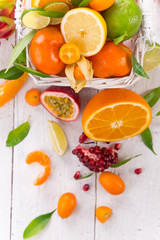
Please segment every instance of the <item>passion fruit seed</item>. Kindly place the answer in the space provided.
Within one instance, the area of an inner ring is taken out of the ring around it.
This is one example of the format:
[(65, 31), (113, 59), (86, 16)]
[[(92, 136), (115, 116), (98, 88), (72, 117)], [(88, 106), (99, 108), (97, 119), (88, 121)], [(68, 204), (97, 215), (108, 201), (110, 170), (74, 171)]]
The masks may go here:
[(73, 104), (71, 100), (69, 98), (65, 97), (64, 98), (60, 97), (49, 96), (45, 96), (45, 101), (48, 106), (48, 107), (51, 111), (55, 112), (55, 113), (58, 117), (69, 118), (72, 116), (73, 112)]

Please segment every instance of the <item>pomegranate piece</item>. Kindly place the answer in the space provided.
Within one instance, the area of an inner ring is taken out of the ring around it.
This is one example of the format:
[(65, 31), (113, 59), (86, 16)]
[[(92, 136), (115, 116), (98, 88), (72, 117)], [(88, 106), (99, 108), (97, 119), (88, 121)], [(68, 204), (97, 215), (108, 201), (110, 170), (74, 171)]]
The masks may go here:
[(79, 161), (83, 163), (83, 165), (90, 169), (90, 171), (98, 172), (102, 172), (106, 169), (107, 169), (112, 165), (117, 163), (118, 161), (118, 154), (111, 148), (101, 148), (98, 146), (87, 148), (85, 148), (80, 145), (78, 145), (72, 152), (72, 154), (77, 156), (79, 159)]
[(0, 39), (5, 38), (7, 38), (14, 32), (15, 28), (14, 18), (15, 10), (15, 6), (14, 8), (2, 9), (0, 9)]
[(142, 168), (138, 168), (134, 170), (135, 174), (139, 175), (140, 174), (142, 173)]
[(83, 131), (82, 135), (80, 135), (79, 139), (79, 143), (83, 143), (89, 141), (89, 139), (85, 134)]
[(74, 90), (69, 87), (53, 86), (51, 86), (43, 92), (41, 93), (40, 98), (41, 103), (46, 109), (49, 112), (55, 117), (60, 120), (68, 122), (77, 120), (80, 110), (80, 105), (79, 96), (78, 94), (74, 92)]
[(74, 179), (79, 179), (80, 177), (80, 171), (77, 171), (74, 176)]
[(114, 149), (118, 151), (121, 147), (123, 145), (121, 143), (116, 143), (118, 144), (115, 144), (114, 148), (116, 148)]
[(88, 191), (90, 187), (89, 184), (85, 184), (83, 187), (84, 192), (85, 191)]

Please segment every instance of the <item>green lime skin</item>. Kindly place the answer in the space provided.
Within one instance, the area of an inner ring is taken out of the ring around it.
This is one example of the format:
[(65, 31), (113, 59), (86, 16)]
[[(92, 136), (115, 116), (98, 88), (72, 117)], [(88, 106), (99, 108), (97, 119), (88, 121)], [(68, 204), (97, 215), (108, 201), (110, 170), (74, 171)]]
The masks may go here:
[(125, 34), (124, 39), (122, 40), (127, 40), (134, 36), (138, 31), (142, 23), (142, 13), (137, 3), (133, 0), (116, 0), (116, 2), (108, 9), (102, 12), (102, 16), (103, 16), (107, 24), (108, 31), (108, 35), (107, 37), (112, 40), (113, 40)]

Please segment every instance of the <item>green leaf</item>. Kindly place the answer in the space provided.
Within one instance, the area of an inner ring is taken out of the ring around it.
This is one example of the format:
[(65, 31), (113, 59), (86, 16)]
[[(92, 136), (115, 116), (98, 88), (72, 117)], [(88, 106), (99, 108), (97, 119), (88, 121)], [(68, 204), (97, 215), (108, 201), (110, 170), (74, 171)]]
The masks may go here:
[(28, 121), (27, 121), (15, 129), (10, 132), (7, 139), (6, 144), (7, 147), (12, 147), (20, 143), (28, 134), (30, 129), (30, 125)]
[(132, 63), (133, 69), (134, 72), (140, 76), (144, 77), (145, 78), (149, 79), (148, 75), (146, 73), (143, 68), (137, 61), (137, 60), (133, 54), (131, 54)]
[(80, 180), (88, 178), (94, 174), (92, 173), (86, 176), (82, 177), (81, 177), (75, 180)]
[(156, 116), (160, 116), (160, 110), (156, 115)]
[(81, 2), (81, 0), (71, 0), (71, 2), (74, 7), (78, 7)]
[(67, 12), (59, 11), (37, 11), (38, 14), (44, 16), (52, 18), (62, 18), (66, 13)]
[(19, 64), (26, 65), (26, 48), (25, 48), (18, 57), (15, 61), (15, 62)]
[(155, 150), (154, 152), (153, 145), (152, 136), (151, 132), (149, 128), (147, 128), (142, 134), (141, 132), (141, 136), (142, 140), (147, 147), (156, 155)]
[(50, 77), (49, 75), (45, 74), (35, 70), (22, 65), (17, 63), (14, 63), (14, 66), (18, 69), (24, 72), (26, 72), (30, 74), (45, 78)]
[(144, 96), (144, 98), (150, 106), (151, 107), (152, 107), (157, 103), (160, 98), (160, 87), (155, 89), (154, 89)]
[(6, 73), (11, 66), (16, 60), (18, 57), (22, 52), (28, 44), (29, 44), (36, 32), (36, 30), (33, 30), (29, 32), (15, 47), (12, 52), (10, 60), (8, 67), (6, 71)]
[(23, 236), (24, 240), (25, 239), (29, 238), (35, 235), (45, 228), (49, 221), (52, 215), (56, 210), (55, 208), (55, 210), (47, 214), (42, 215), (36, 218), (32, 221), (31, 222), (26, 228), (24, 231)]
[(123, 41), (125, 36), (126, 36), (126, 33), (124, 34), (119, 37), (118, 37), (112, 41), (114, 41), (114, 44), (118, 45), (119, 43)]
[(93, 0), (85, 0), (81, 1), (81, 3), (79, 5), (79, 7), (85, 7)]
[(140, 155), (137, 155), (126, 160), (121, 161), (109, 167), (113, 168), (116, 168), (121, 166), (127, 163), (133, 159), (138, 157), (142, 155), (143, 154), (138, 154)]
[(6, 69), (0, 71), (0, 79), (14, 80), (17, 79), (22, 76), (24, 72), (20, 70), (13, 66), (14, 67), (11, 67), (6, 73)]

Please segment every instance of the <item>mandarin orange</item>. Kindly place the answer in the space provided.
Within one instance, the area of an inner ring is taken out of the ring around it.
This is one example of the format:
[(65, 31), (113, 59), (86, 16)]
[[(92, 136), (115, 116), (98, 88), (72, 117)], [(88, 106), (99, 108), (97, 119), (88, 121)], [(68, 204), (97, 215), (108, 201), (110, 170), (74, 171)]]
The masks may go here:
[(115, 1), (116, 0), (92, 0), (89, 5), (91, 8), (97, 11), (103, 11), (107, 9), (112, 6)]

